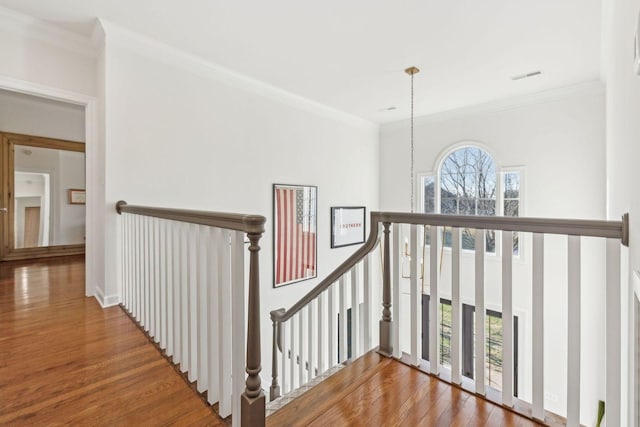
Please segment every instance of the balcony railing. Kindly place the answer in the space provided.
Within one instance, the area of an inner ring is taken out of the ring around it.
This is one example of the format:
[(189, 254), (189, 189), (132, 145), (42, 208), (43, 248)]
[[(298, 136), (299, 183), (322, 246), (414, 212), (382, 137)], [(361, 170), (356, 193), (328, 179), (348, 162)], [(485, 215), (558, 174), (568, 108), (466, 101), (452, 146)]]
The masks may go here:
[[(606, 334), (600, 338), (605, 349), (607, 425), (620, 425), (621, 344), (619, 311), (621, 306), (620, 247), (628, 244), (628, 215), (619, 221), (429, 215), (422, 214), (371, 212), (371, 234), (365, 244), (292, 307), (271, 311), (274, 332), (273, 346), (271, 400), (300, 388), (328, 370), (371, 349), (375, 341), (379, 342), (379, 352), (425, 369), (432, 374), (491, 398), (486, 381), (485, 321), (489, 286), (486, 281), (488, 262), (500, 262), (499, 282), (502, 346), (502, 376), (497, 402), (525, 413), (532, 418), (544, 421), (551, 413), (545, 404), (545, 328), (545, 282), (550, 280), (545, 273), (545, 265), (549, 264), (559, 248), (553, 246), (546, 257), (545, 240), (555, 246), (559, 241), (551, 241), (551, 235), (565, 236), (561, 252), (566, 254), (563, 277), (552, 277), (553, 283), (564, 283), (566, 302), (567, 340), (561, 344), (566, 350), (566, 410), (562, 412), (568, 426), (580, 425), (581, 403), (581, 309), (583, 245), (590, 251), (593, 237), (605, 241), (606, 257), (598, 261), (605, 272), (603, 276), (605, 299), (600, 306), (606, 320)], [(514, 340), (514, 290), (522, 293), (524, 287), (531, 305), (531, 346), (527, 349), (531, 363), (530, 400), (516, 398), (514, 371), (517, 344)], [(475, 323), (472, 340), (475, 375), (470, 387), (463, 378), (462, 359), (462, 291), (466, 300), (472, 299), (475, 307)], [(373, 284), (369, 261), (383, 229), (382, 307), (377, 340), (371, 339), (374, 312), (380, 309), (372, 306)], [(451, 301), (450, 368), (441, 367), (440, 301), (445, 285)], [(530, 250), (531, 276), (525, 280), (514, 274), (514, 261), (522, 262), (513, 252), (514, 233), (519, 233), (518, 243)], [(490, 232), (501, 244), (501, 254), (487, 255), (484, 235)], [(474, 238), (475, 250), (471, 252), (461, 250), (461, 234), (469, 228)], [(429, 294), (428, 330), (421, 330), (423, 316), (422, 293)], [(400, 329), (400, 316), (409, 312), (409, 327)], [(450, 276), (446, 284), (442, 281), (443, 263), (445, 259)], [(401, 295), (401, 287), (408, 282), (408, 304)], [(402, 275), (403, 257), (408, 262), (410, 274)], [(422, 351), (423, 339), (428, 341), (428, 358)], [(442, 237), (446, 235), (451, 247), (444, 250)], [(408, 345), (401, 346), (401, 337), (407, 338)]]

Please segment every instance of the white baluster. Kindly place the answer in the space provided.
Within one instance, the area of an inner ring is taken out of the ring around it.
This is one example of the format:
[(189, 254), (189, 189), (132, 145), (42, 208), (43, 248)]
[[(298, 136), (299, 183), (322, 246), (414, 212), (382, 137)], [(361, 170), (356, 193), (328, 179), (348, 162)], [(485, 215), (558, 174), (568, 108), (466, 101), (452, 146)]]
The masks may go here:
[(339, 280), (339, 307), (340, 311), (339, 320), (339, 337), (338, 350), (339, 358), (338, 363), (344, 362), (347, 358), (347, 348), (348, 344), (347, 339), (347, 293), (344, 275)]
[(328, 347), (327, 368), (332, 368), (336, 363), (337, 357), (336, 344), (338, 340), (337, 337), (336, 316), (335, 301), (335, 282), (328, 289), (328, 302), (327, 306), (328, 326)]
[(153, 320), (152, 322), (153, 328), (153, 334), (151, 335), (156, 343), (160, 341), (160, 334), (159, 330), (161, 321), (160, 318), (160, 298), (158, 282), (158, 235), (156, 231), (157, 218), (150, 218), (151, 221), (149, 225), (151, 236), (151, 287), (153, 291), (152, 293), (153, 297), (151, 301), (152, 309), (151, 311)]
[(154, 218), (155, 245), (154, 250), (155, 267), (156, 271), (155, 275), (156, 281), (156, 314), (157, 318), (156, 333), (156, 343), (158, 343), (159, 345), (162, 334), (162, 330), (166, 321), (166, 317), (163, 317), (164, 311), (163, 313), (162, 300), (161, 278), (165, 266), (161, 262), (161, 257), (162, 247), (160, 242), (161, 226), (162, 219)]
[(606, 339), (605, 343), (606, 353), (606, 386), (605, 398), (607, 403), (606, 410), (606, 418), (607, 426), (621, 426), (621, 385), (622, 381), (621, 370), (621, 317), (620, 313), (621, 307), (621, 256), (620, 241), (616, 239), (607, 239), (606, 248)]
[(290, 374), (291, 390), (294, 390), (298, 387), (299, 383), (296, 378), (296, 372), (295, 368), (297, 359), (295, 349), (296, 351), (296, 329), (298, 322), (298, 316), (294, 315), (290, 320), (290, 355), (289, 353), (290, 360), (289, 364)]
[(136, 274), (137, 296), (137, 302), (136, 317), (139, 325), (142, 325), (144, 321), (144, 286), (143, 282), (144, 278), (143, 273), (143, 248), (144, 250), (143, 241), (143, 235), (142, 224), (143, 217), (139, 215), (136, 215), (136, 238), (137, 242), (136, 259)]
[(485, 319), (486, 315), (485, 300), (485, 284), (484, 273), (485, 251), (485, 230), (481, 229), (476, 229), (475, 250), (475, 302), (476, 306), (475, 311), (475, 390), (477, 394), (486, 395), (485, 378), (486, 351), (485, 338)]
[(185, 223), (180, 223), (180, 231), (181, 249), (180, 253), (181, 275), (180, 279), (181, 309), (181, 327), (182, 349), (182, 358), (180, 366), (181, 372), (185, 373), (189, 371), (190, 365), (190, 350), (191, 344), (190, 329), (190, 313), (191, 309), (190, 305), (189, 288), (189, 225)]
[(356, 264), (350, 271), (351, 297), (351, 341), (352, 359), (356, 359), (359, 354), (359, 346), (358, 346), (360, 334), (359, 333), (360, 316), (359, 305), (360, 297), (359, 299), (358, 273)]
[(453, 384), (461, 384), (461, 338), (462, 334), (461, 321), (460, 281), (460, 252), (461, 248), (460, 235), (460, 228), (454, 227), (452, 230), (452, 265), (452, 326), (451, 349), (451, 380)]
[(198, 255), (197, 251), (198, 247), (198, 236), (196, 224), (189, 224), (187, 237), (188, 241), (188, 255), (187, 255), (189, 270), (188, 280), (189, 310), (189, 352), (190, 356), (188, 377), (190, 382), (197, 381), (199, 368), (198, 363), (199, 350), (198, 345), (199, 330), (198, 329), (199, 305), (197, 297), (198, 279)]
[(174, 297), (173, 288), (176, 284), (173, 280), (173, 257), (174, 249), (173, 244), (172, 225), (173, 221), (165, 220), (163, 222), (163, 232), (165, 245), (163, 246), (164, 250), (166, 267), (165, 292), (167, 319), (166, 326), (167, 348), (167, 355), (172, 356), (174, 352)]
[(392, 272), (392, 299), (391, 303), (392, 319), (392, 349), (393, 357), (400, 359), (402, 355), (400, 344), (400, 322), (401, 324), (400, 313), (402, 312), (400, 296), (400, 287), (402, 263), (400, 252), (402, 244), (402, 224), (394, 223), (391, 235), (392, 250), (393, 254), (391, 258)]
[(232, 347), (233, 351), (232, 356), (232, 394), (233, 398), (232, 411), (234, 421), (233, 424), (241, 425), (240, 410), (241, 399), (237, 397), (241, 396), (245, 389), (246, 349), (246, 320), (245, 305), (247, 300), (245, 289), (246, 286), (244, 274), (244, 233), (236, 231), (231, 233), (231, 279), (232, 287), (231, 291), (232, 301)]
[(307, 319), (307, 341), (308, 347), (307, 352), (308, 360), (307, 381), (311, 381), (315, 375), (314, 376), (315, 356), (314, 349), (314, 345), (317, 341), (314, 336), (317, 329), (316, 325), (313, 323), (315, 307), (317, 303), (315, 299), (310, 302), (308, 306)]
[(159, 303), (160, 323), (159, 336), (160, 348), (165, 349), (167, 348), (167, 323), (168, 319), (166, 293), (166, 281), (167, 263), (165, 250), (166, 244), (166, 240), (164, 232), (164, 224), (165, 220), (158, 220), (157, 223), (158, 247), (158, 264), (159, 268), (158, 272), (159, 286)]
[(128, 303), (127, 298), (127, 282), (126, 278), (127, 274), (127, 253), (126, 255), (127, 247), (127, 241), (126, 218), (126, 214), (121, 216), (120, 221), (120, 226), (121, 234), (120, 232), (121, 244), (121, 269), (122, 291), (122, 305), (126, 308)]
[(173, 302), (173, 326), (174, 350), (173, 361), (177, 364), (181, 363), (183, 356), (183, 349), (182, 342), (183, 338), (182, 331), (182, 304), (181, 281), (182, 275), (181, 271), (183, 267), (181, 260), (182, 245), (180, 232), (181, 224), (172, 220), (170, 231), (171, 231), (172, 247), (171, 263), (173, 272), (172, 282)]
[(142, 282), (143, 290), (142, 299), (143, 305), (142, 325), (145, 331), (149, 331), (150, 316), (149, 297), (149, 270), (148, 266), (149, 261), (148, 226), (147, 228), (148, 221), (148, 217), (141, 216), (142, 243), (143, 247), (142, 254)]
[(567, 384), (567, 426), (580, 426), (580, 349), (581, 341), (580, 336), (581, 332), (580, 321), (581, 311), (580, 302), (581, 294), (580, 290), (581, 276), (581, 260), (580, 262), (581, 253), (580, 236), (568, 236), (568, 333)]
[(305, 307), (297, 313), (298, 321), (298, 353), (299, 357), (298, 364), (298, 373), (299, 385), (301, 386), (306, 383), (306, 379), (304, 374), (305, 366), (304, 335), (305, 337), (306, 331), (305, 325), (306, 313), (309, 307)]
[(156, 284), (155, 269), (156, 259), (154, 255), (155, 253), (155, 228), (154, 226), (155, 218), (149, 217), (147, 220), (148, 244), (149, 244), (148, 253), (148, 265), (149, 271), (148, 270), (149, 283), (149, 294), (150, 302), (149, 300), (150, 314), (149, 335), (153, 340), (157, 334), (156, 299)]
[(532, 414), (534, 418), (544, 422), (544, 234), (533, 233), (532, 276), (532, 388)]
[(418, 240), (417, 225), (411, 223), (410, 228), (410, 310), (410, 359), (409, 363), (418, 367), (420, 358), (419, 351), (419, 344), (421, 340), (419, 333), (420, 313), (421, 313), (419, 305), (421, 301), (418, 294), (418, 253), (417, 246)]
[(372, 285), (371, 280), (371, 271), (370, 254), (365, 256), (363, 263), (363, 295), (364, 301), (363, 312), (363, 353), (367, 352), (372, 348), (371, 329), (371, 319), (372, 297), (371, 289)]
[(232, 366), (232, 329), (229, 320), (232, 316), (231, 303), (231, 289), (232, 285), (231, 281), (230, 262), (230, 233), (226, 230), (220, 230), (219, 238), (216, 243), (218, 247), (218, 261), (219, 301), (220, 301), (218, 321), (220, 342), (219, 347), (220, 354), (219, 375), (220, 386), (219, 399), (219, 414), (223, 417), (230, 415), (232, 410), (231, 396), (232, 390), (231, 378)]
[(430, 300), (429, 323), (429, 346), (430, 372), (434, 375), (439, 375), (440, 336), (439, 331), (440, 305), (439, 300), (439, 291), (438, 287), (439, 269), (438, 260), (439, 244), (438, 227), (432, 225), (430, 228)]
[(207, 290), (210, 283), (208, 280), (208, 271), (210, 268), (208, 261), (210, 255), (208, 248), (209, 231), (210, 227), (202, 226), (198, 226), (197, 232), (198, 236), (198, 247), (197, 251), (198, 257), (198, 284), (197, 289), (198, 317), (197, 321), (198, 325), (198, 374), (197, 385), (198, 391), (202, 392), (208, 389), (208, 358), (209, 353), (208, 338), (209, 332), (207, 314), (209, 310), (209, 300)]
[(318, 297), (317, 314), (318, 324), (318, 338), (317, 342), (318, 350), (317, 354), (318, 368), (318, 374), (320, 375), (324, 373), (326, 369), (326, 350), (325, 329), (327, 321), (326, 310), (326, 301), (327, 293), (323, 292)]
[(288, 372), (290, 367), (288, 361), (290, 360), (288, 357), (290, 347), (289, 346), (289, 341), (288, 330), (289, 322), (287, 321), (281, 323), (280, 330), (281, 338), (280, 336), (281, 344), (281, 364), (280, 377), (281, 391), (282, 395), (287, 394), (291, 390), (289, 377), (288, 376)]
[(511, 231), (502, 231), (502, 314), (503, 326), (502, 330), (503, 336), (503, 377), (502, 403), (507, 406), (513, 406), (513, 368), (514, 364), (513, 357), (513, 304), (512, 295), (513, 291), (512, 284), (512, 256), (513, 234)]
[(126, 214), (122, 214), (120, 219), (121, 239), (121, 267), (122, 289), (122, 304), (125, 308), (128, 306), (127, 291), (127, 239), (126, 218)]
[(220, 249), (219, 244), (221, 237), (221, 231), (217, 228), (210, 227), (207, 231), (207, 236), (206, 245), (208, 254), (206, 259), (210, 265), (207, 271), (207, 284), (206, 288), (208, 303), (207, 315), (208, 349), (208, 384), (207, 397), (209, 404), (214, 404), (220, 400), (221, 386), (221, 365), (222, 357), (221, 340), (220, 313), (222, 310), (222, 306), (220, 298), (221, 290), (220, 275), (221, 277), (221, 268), (219, 264), (221, 257), (219, 254)]
[(132, 214), (125, 214), (127, 218), (128, 239), (127, 268), (128, 272), (127, 276), (128, 286), (128, 309), (131, 314), (133, 314), (135, 309), (134, 308), (135, 299), (134, 294), (135, 284), (134, 280), (135, 280), (134, 274), (135, 270), (134, 261), (135, 263), (135, 232), (133, 218)]

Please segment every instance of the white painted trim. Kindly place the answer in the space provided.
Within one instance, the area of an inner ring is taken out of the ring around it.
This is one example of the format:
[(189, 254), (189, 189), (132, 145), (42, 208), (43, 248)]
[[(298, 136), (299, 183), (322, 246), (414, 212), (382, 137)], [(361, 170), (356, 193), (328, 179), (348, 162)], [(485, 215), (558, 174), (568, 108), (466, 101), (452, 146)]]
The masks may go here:
[[(104, 263), (104, 259), (98, 256), (98, 247), (105, 244), (95, 240), (96, 230), (104, 225), (97, 224), (93, 213), (101, 205), (94, 197), (100, 184), (98, 171), (99, 167), (98, 151), (96, 146), (98, 142), (98, 132), (96, 108), (97, 98), (82, 94), (0, 75), (0, 89), (11, 91), (64, 102), (84, 106), (85, 110), (86, 184), (87, 196), (86, 213), (86, 251), (85, 296), (95, 296), (103, 307), (118, 304), (120, 296), (109, 296), (105, 299), (101, 286), (104, 279), (96, 277), (95, 265), (100, 262)], [(98, 298), (98, 291), (101, 291), (99, 295), (101, 299)]]
[[(599, 79), (590, 81), (543, 91), (531, 94), (496, 100), (470, 106), (419, 116), (413, 120), (416, 126), (468, 116), (512, 110), (527, 106), (549, 102), (571, 96), (594, 93), (605, 94), (605, 86)], [(386, 131), (399, 128), (404, 129), (409, 126), (410, 119), (405, 119), (381, 124), (381, 129)]]
[(239, 73), (158, 41), (136, 33), (103, 19), (98, 19), (106, 35), (106, 43), (107, 49), (112, 48), (124, 49), (141, 56), (170, 65), (196, 75), (223, 83), (241, 90), (248, 91), (314, 114), (373, 131), (378, 131), (379, 125), (364, 119), (336, 109)]
[(113, 295), (105, 296), (100, 288), (96, 288), (94, 297), (102, 308), (106, 308), (118, 305), (120, 303), (120, 299), (119, 295)]
[(0, 29), (16, 35), (32, 39), (72, 52), (91, 58), (96, 57), (97, 53), (89, 38), (73, 32), (66, 30), (33, 17), (4, 7), (0, 7)]

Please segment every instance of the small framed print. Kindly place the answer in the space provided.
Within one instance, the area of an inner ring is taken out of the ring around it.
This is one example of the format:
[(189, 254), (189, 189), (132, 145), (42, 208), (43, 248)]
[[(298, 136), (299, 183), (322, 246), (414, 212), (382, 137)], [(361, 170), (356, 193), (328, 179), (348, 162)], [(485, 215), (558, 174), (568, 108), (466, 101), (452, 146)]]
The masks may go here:
[(335, 248), (364, 243), (365, 239), (366, 217), (366, 207), (331, 207), (331, 248)]
[(68, 192), (68, 198), (69, 204), (73, 204), (82, 205), (86, 204), (86, 191), (83, 189), (69, 189)]

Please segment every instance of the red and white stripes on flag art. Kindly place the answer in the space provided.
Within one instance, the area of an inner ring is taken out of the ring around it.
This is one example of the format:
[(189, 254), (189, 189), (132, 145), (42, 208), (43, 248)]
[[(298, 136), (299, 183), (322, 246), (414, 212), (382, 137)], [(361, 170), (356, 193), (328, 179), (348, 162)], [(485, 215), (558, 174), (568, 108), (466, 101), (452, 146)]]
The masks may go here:
[(275, 194), (276, 227), (275, 244), (275, 281), (276, 285), (316, 276), (316, 262), (315, 197), (315, 189), (307, 187), (275, 187)]

